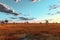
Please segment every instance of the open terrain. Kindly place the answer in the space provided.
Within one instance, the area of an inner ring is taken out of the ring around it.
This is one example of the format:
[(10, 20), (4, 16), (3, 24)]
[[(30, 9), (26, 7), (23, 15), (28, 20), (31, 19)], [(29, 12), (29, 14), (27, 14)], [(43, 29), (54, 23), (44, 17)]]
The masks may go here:
[(7, 23), (5, 24), (0, 24), (0, 40), (60, 40), (60, 24), (56, 23), (48, 23), (50, 24), (40, 23), (41, 24), (37, 23)]

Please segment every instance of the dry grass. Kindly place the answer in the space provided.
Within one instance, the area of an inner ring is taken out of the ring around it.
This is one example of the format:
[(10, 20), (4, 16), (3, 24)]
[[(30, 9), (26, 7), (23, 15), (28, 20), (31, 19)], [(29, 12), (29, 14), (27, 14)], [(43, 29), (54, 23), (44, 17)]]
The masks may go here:
[(22, 39), (30, 40), (28, 39), (33, 40), (60, 40), (60, 24), (55, 24), (51, 23), (49, 24), (45, 24), (31, 23), (30, 24), (28, 23), (29, 24), (23, 23), (14, 24), (12, 23), (13, 24), (8, 23), (6, 24), (0, 24), (0, 40), (24, 40)]

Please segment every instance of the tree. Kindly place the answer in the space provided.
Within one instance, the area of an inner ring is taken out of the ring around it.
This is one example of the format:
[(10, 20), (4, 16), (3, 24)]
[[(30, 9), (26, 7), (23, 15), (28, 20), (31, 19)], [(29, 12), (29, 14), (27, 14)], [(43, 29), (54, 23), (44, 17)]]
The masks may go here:
[(46, 22), (47, 25), (49, 23), (47, 19)]
[(2, 25), (4, 22), (5, 21), (1, 21)]
[(8, 23), (8, 20), (5, 20), (5, 23)]

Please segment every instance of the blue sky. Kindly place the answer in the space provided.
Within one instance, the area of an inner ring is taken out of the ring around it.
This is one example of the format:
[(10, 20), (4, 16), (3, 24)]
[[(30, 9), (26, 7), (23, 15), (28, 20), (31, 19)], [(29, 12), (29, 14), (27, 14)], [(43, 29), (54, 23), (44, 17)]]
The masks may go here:
[[(49, 11), (49, 6), (52, 5), (56, 4), (59, 5), (60, 3), (59, 4), (60, 0), (42, 0), (35, 2), (30, 1), (32, 0), (22, 0), (16, 3), (14, 0), (0, 0), (0, 2), (5, 4), (9, 6), (10, 8), (15, 10), (15, 12), (20, 13), (27, 15), (28, 15), (30, 16), (18, 15), (21, 17), (22, 16), (30, 18), (37, 18), (38, 21), (39, 19), (42, 20), (43, 19), (44, 20), (53, 18), (51, 19), (56, 19), (54, 18), (55, 16), (57, 20), (57, 16), (60, 17), (57, 15), (58, 16), (54, 15), (52, 16), (47, 14), (50, 12), (51, 13), (57, 12), (56, 11), (60, 9), (54, 9)], [(7, 15), (4, 13), (0, 12), (0, 18), (1, 20), (5, 20), (6, 19), (11, 20), (10, 17), (16, 17), (12, 15)], [(18, 20), (17, 18), (16, 20)]]

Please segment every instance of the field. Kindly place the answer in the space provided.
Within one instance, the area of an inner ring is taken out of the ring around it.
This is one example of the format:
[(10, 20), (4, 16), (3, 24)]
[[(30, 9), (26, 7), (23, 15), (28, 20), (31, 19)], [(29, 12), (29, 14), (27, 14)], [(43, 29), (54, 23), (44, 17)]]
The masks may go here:
[(39, 23), (41, 24), (37, 23), (7, 23), (5, 24), (0, 24), (0, 40), (60, 40), (60, 24), (56, 23), (50, 23), (49, 24), (41, 23), (43, 24)]

